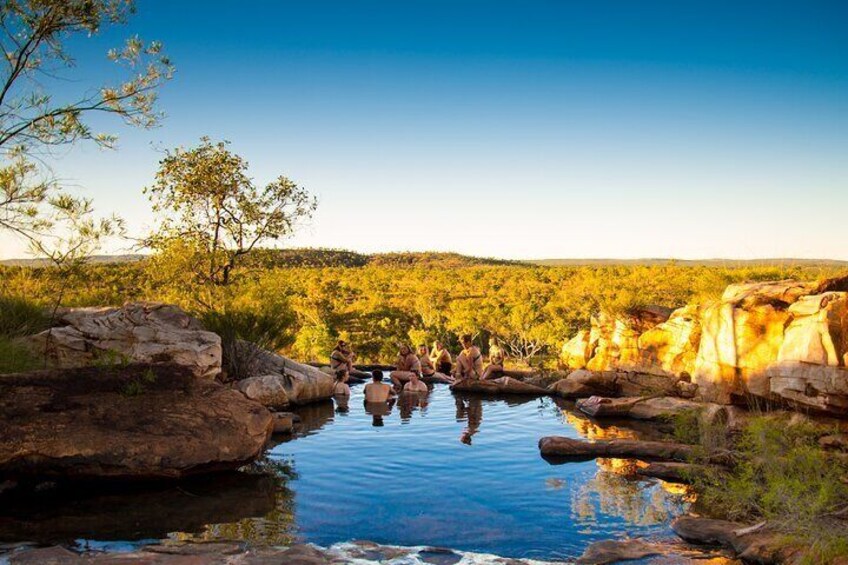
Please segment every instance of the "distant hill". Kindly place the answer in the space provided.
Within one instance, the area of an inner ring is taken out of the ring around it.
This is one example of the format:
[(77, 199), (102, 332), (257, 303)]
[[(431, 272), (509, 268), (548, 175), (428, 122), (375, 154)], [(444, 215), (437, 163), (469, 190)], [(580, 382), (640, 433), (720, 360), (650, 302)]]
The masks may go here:
[(709, 259), (687, 260), (660, 258), (618, 259), (570, 259), (558, 258), (556, 259), (546, 259), (528, 260), (524, 263), (543, 266), (613, 266), (617, 265), (634, 266), (645, 265), (643, 266), (666, 265), (722, 267), (738, 268), (745, 267), (758, 267), (781, 266), (785, 267), (798, 266), (819, 266), (848, 267), (848, 261), (842, 260), (820, 259), (773, 258), (743, 260), (739, 259)]
[[(454, 268), (484, 265), (508, 266), (521, 265), (552, 266), (647, 266), (666, 265), (722, 267), (733, 268), (778, 266), (785, 267), (799, 266), (848, 267), (848, 261), (823, 259), (768, 258), (747, 260), (731, 259), (714, 259), (682, 260), (662, 258), (622, 259), (570, 259), (562, 258), (519, 260), (474, 257), (448, 252), (401, 252), (365, 254), (347, 250), (314, 248), (297, 248), (293, 249), (257, 249), (245, 259), (249, 266), (256, 268), (273, 268), (302, 267), (306, 268), (343, 267), (355, 268), (369, 265), (393, 267), (427, 266), (445, 268)], [(127, 263), (143, 260), (147, 256), (140, 254), (102, 255), (91, 257), (91, 263), (99, 265)], [(42, 259), (13, 259), (0, 261), (0, 265), (11, 266), (46, 266), (48, 262)]]

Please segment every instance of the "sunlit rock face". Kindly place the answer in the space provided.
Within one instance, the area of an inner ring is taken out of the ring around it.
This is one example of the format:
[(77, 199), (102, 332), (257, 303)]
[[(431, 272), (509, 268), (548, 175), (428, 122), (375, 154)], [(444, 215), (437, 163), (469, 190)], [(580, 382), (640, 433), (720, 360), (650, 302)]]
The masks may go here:
[(222, 352), (220, 336), (203, 329), (200, 323), (176, 306), (157, 303), (129, 303), (119, 308), (75, 308), (64, 311), (58, 318), (59, 325), (29, 338), (30, 344), (40, 352), (45, 352), (54, 364), (61, 368), (88, 366), (94, 363), (136, 362), (141, 363), (169, 363), (186, 367), (197, 376), (214, 378), (221, 372)]
[(677, 309), (666, 320), (638, 313), (617, 318), (602, 314), (593, 318), (591, 332), (581, 332), (564, 346), (561, 362), (569, 368), (584, 367), (592, 371), (624, 370), (656, 375), (689, 376), (697, 388), (698, 399), (729, 403), (751, 396), (781, 400), (797, 406), (840, 415), (848, 413), (848, 277), (817, 282), (775, 281), (729, 285), (719, 301)]

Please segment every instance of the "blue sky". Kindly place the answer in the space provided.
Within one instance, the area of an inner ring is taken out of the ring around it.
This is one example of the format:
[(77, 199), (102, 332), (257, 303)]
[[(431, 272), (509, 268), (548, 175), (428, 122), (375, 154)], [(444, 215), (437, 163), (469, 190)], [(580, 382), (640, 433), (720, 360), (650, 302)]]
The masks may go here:
[[(232, 141), (232, 148), (249, 160), (258, 183), (284, 173), (320, 198), (318, 214), (286, 245), (338, 247), (363, 251), (442, 250), (501, 257), (661, 257), (694, 258), (812, 257), (848, 259), (848, 54), (848, 2), (740, 2), (392, 1), (227, 2), (141, 1), (129, 24), (72, 44), (80, 62), (63, 94), (104, 78), (103, 52), (132, 33), (163, 42), (178, 71), (162, 92), (161, 107), (168, 115), (160, 128), (142, 133), (107, 123), (122, 139), (115, 153), (81, 146), (56, 158), (53, 168), (77, 190), (94, 199), (99, 211), (123, 214), (135, 232), (150, 228), (151, 215), (140, 189), (151, 182), (163, 148), (194, 144), (203, 135)], [(20, 255), (20, 248), (3, 239), (3, 256)]]

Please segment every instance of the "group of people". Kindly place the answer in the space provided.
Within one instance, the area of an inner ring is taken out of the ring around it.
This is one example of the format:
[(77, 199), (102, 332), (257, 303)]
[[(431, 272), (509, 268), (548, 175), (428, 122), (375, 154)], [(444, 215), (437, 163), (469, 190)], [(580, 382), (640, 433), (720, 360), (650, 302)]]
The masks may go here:
[[(484, 367), (482, 351), (473, 344), (472, 336), (467, 334), (460, 337), (462, 349), (455, 359), (441, 341), (435, 341), (431, 349), (421, 343), (415, 352), (406, 344), (400, 346), (394, 369), (389, 373), (391, 384), (384, 382), (384, 373), (378, 369), (371, 373), (371, 381), (363, 387), (365, 411), (373, 416), (373, 426), (383, 426), (383, 417), (390, 412), (396, 400), (400, 397), (403, 406), (403, 398), (419, 403), (422, 409), (426, 406), (426, 398), (429, 391), (428, 384), (437, 382), (452, 383), (465, 379), (490, 379), (499, 377), (504, 371), (504, 352), (494, 339), (489, 340), (489, 363)], [(340, 340), (330, 356), (330, 365), (335, 375), (334, 394), (339, 411), (346, 413), (351, 392), (347, 381), (354, 370), (355, 354), (347, 342)], [(468, 416), (469, 426), (463, 434), (462, 443), (469, 443), (479, 424), (472, 425), (472, 411), (469, 405)], [(460, 406), (464, 406), (464, 400), (458, 399), (458, 418)]]
[[(494, 339), (489, 340), (489, 364), (484, 369), (482, 352), (473, 342), (472, 335), (466, 334), (459, 339), (463, 349), (457, 356), (455, 364), (451, 354), (441, 341), (435, 341), (431, 350), (424, 344), (419, 345), (416, 352), (408, 345), (404, 344), (400, 347), (394, 370), (389, 374), (393, 387), (382, 382), (382, 372), (375, 372), (374, 381), (365, 387), (367, 401), (369, 388), (375, 392), (371, 394), (382, 398), (384, 389), (392, 389), (393, 393), (406, 392), (428, 392), (427, 384), (423, 381), (450, 383), (466, 379), (489, 379), (499, 377), (504, 371), (504, 352)], [(353, 369), (355, 354), (345, 341), (340, 340), (330, 356), (330, 366), (336, 377), (336, 394), (349, 394), (348, 378)], [(371, 387), (377, 384), (381, 387)]]

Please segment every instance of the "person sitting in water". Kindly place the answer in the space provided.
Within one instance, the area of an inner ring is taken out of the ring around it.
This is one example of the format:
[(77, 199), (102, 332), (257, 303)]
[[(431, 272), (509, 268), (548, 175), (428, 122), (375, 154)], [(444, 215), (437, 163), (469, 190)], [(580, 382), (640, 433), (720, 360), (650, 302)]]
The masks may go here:
[(348, 375), (345, 370), (339, 370), (335, 373), (336, 378), (333, 390), (333, 396), (344, 396), (349, 397), (351, 394), (350, 388), (345, 381)]
[(489, 363), (482, 375), (481, 380), (494, 379), (502, 376), (504, 369), (504, 364), (505, 356), (503, 350), (497, 343), (496, 339), (493, 336), (489, 341)]
[(425, 393), (429, 392), (428, 386), (424, 382), (420, 380), (417, 373), (413, 373), (409, 381), (404, 385), (403, 390), (404, 393)]
[(441, 341), (435, 341), (430, 356), (430, 358), (437, 371), (448, 376), (452, 373), (452, 358), (450, 353)]
[(459, 354), (454, 371), (454, 376), (457, 380), (468, 379), (479, 379), (483, 372), (482, 355), (479, 349), (473, 343), (471, 335), (465, 333), (460, 340), (463, 346), (463, 351)]
[(411, 377), (413, 373), (420, 376), (421, 368), (420, 361), (407, 344), (403, 344), (400, 348), (398, 357), (395, 364), (397, 369), (389, 375), (392, 381), (399, 391), (402, 387), (403, 383), (407, 382)]
[(389, 384), (382, 383), (383, 373), (378, 370), (372, 371), (372, 383), (365, 385), (364, 390), (365, 400), (366, 404), (379, 403), (385, 403), (396, 394), (393, 388)]
[(353, 368), (353, 362), (356, 356), (344, 340), (339, 340), (336, 346), (331, 353), (330, 358), (330, 366), (335, 375), (340, 370), (345, 370), (345, 382)]

